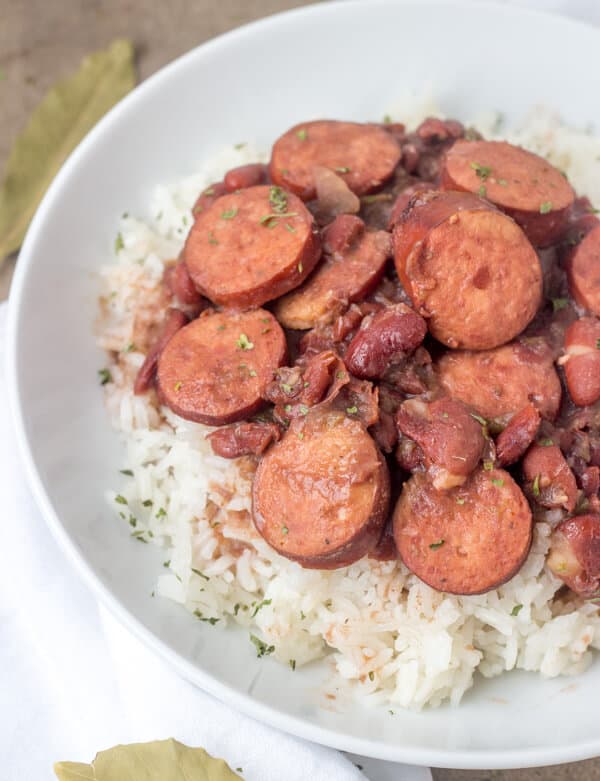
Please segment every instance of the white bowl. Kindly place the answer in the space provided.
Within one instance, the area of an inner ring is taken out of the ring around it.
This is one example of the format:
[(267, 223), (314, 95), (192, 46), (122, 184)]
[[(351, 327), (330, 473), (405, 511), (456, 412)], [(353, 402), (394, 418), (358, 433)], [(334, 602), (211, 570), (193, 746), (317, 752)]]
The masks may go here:
[(282, 14), (247, 26), (209, 42), (166, 67), (127, 97), (87, 136), (56, 177), (34, 219), (21, 252), (11, 298), (9, 341), (9, 378), (18, 432), (32, 487), (50, 527), (95, 594), (130, 628), (187, 678), (243, 712), (297, 735), (356, 753), (393, 760), (445, 767), (513, 767), (564, 762), (600, 754), (600, 728), (595, 718), (600, 675), (598, 662), (580, 678), (543, 680), (537, 674), (509, 673), (489, 682), (479, 678), (458, 709), (444, 707), (419, 713), (368, 709), (348, 703), (327, 710), (319, 707), (319, 682), (326, 673), (323, 665), (294, 673), (270, 659), (257, 660), (244, 633), (201, 626), (175, 604), (149, 597), (162, 559), (158, 550), (136, 544), (106, 509), (103, 496), (121, 462), (119, 444), (108, 426), (96, 375), (104, 360), (93, 339), (99, 267), (107, 260), (120, 212), (144, 213), (152, 186), (187, 174), (224, 144), (253, 139), (265, 148), (290, 125), (313, 116), (378, 120), (402, 91), (433, 85), (443, 110), (450, 116), (469, 117), (484, 109), (500, 109), (514, 120), (539, 102), (557, 107), (569, 122), (600, 125), (600, 104), (593, 97), (594, 73), (600, 72), (600, 34), (594, 29), (560, 18), (486, 3), (364, 0), (321, 4)]

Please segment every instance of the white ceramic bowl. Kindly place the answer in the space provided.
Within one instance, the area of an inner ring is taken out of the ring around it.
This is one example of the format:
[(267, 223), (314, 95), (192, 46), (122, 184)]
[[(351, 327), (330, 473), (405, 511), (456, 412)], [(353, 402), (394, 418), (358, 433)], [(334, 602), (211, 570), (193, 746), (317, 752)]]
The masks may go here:
[(266, 148), (284, 129), (308, 117), (379, 119), (400, 92), (433, 84), (443, 110), (452, 117), (470, 117), (484, 109), (500, 109), (514, 120), (538, 102), (558, 107), (569, 122), (600, 125), (600, 104), (593, 97), (594, 75), (600, 71), (600, 34), (594, 29), (560, 18), (486, 3), (364, 0), (321, 4), (275, 16), (220, 37), (185, 55), (140, 86), (102, 120), (72, 155), (51, 186), (32, 223), (21, 254), (12, 291), (9, 338), (9, 378), (19, 436), (31, 483), (44, 515), (63, 548), (100, 599), (145, 642), (190, 680), (243, 712), (305, 738), (366, 755), (407, 762), (450, 767), (510, 767), (557, 763), (600, 754), (600, 727), (596, 719), (600, 669), (598, 662), (582, 678), (544, 681), (536, 674), (510, 673), (492, 681), (479, 680), (458, 709), (447, 707), (420, 713), (366, 709), (350, 704), (321, 709), (318, 689), (324, 667), (293, 672), (269, 659), (257, 660), (244, 633), (200, 625), (175, 604), (149, 597), (162, 559), (158, 550), (136, 544), (106, 509), (102, 492), (113, 483), (120, 458), (118, 441), (107, 425), (96, 375), (104, 357), (95, 346), (92, 331), (97, 295), (97, 270), (107, 259), (120, 212), (144, 213), (152, 186), (183, 176), (225, 143), (253, 139)]

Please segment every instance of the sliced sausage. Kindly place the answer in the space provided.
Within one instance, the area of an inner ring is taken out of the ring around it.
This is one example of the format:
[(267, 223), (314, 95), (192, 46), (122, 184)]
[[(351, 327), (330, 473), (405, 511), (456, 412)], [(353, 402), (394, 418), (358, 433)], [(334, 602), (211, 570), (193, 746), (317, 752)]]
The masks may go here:
[(479, 414), (488, 419), (508, 419), (526, 406), (531, 401), (543, 417), (552, 421), (557, 415), (561, 399), (561, 385), (552, 360), (552, 352), (543, 339), (529, 339), (519, 341), (488, 351), (477, 352), (465, 351), (446, 353), (437, 364), (438, 377), (442, 386), (449, 395), (471, 405)]
[(523, 475), (528, 484), (529, 491), (537, 503), (548, 508), (562, 507), (570, 512), (574, 510), (577, 500), (577, 487), (575, 477), (568, 465), (559, 447), (553, 444), (547, 446), (535, 444), (531, 446), (527, 452), (523, 461)]
[(181, 260), (172, 265), (165, 272), (164, 279), (167, 286), (175, 297), (186, 307), (199, 307), (203, 302), (207, 305), (206, 301), (196, 289), (190, 276), (186, 266)]
[(575, 404), (579, 406), (591, 405), (600, 399), (600, 321), (594, 318), (584, 317), (571, 324), (565, 333), (565, 355), (559, 359), (559, 363), (564, 366), (566, 381), (570, 396)]
[(468, 595), (484, 593), (501, 585), (512, 577), (520, 569), (528, 554), (532, 537), (532, 516), (528, 503), (518, 486), (506, 471), (498, 469), (487, 471), (479, 468), (463, 486), (446, 492), (437, 491), (424, 473), (417, 473), (405, 484), (393, 514), (394, 536), (401, 559), (410, 570), (426, 583), (441, 592)]
[(270, 167), (272, 181), (292, 191), (304, 200), (315, 198), (314, 168), (319, 167), (328, 168), (341, 176), (352, 191), (358, 196), (375, 190), (392, 175), (400, 159), (401, 154), (399, 145), (392, 135), (379, 126), (349, 122), (322, 120), (300, 124), (293, 127), (277, 140), (273, 146)]
[(574, 299), (583, 307), (596, 315), (600, 316), (600, 224), (588, 232), (581, 242), (574, 247), (566, 259), (566, 268), (570, 291)]
[(224, 182), (216, 182), (211, 184), (200, 193), (192, 208), (192, 213), (195, 219), (204, 212), (221, 196), (227, 193), (227, 189)]
[(158, 362), (157, 385), (160, 400), (183, 418), (210, 425), (222, 425), (235, 422), (253, 415), (262, 405), (262, 394), (273, 373), (286, 359), (286, 341), (281, 327), (269, 312), (259, 309), (244, 313), (208, 311), (179, 331), (163, 351)]
[(223, 182), (227, 192), (232, 192), (242, 189), (266, 183), (268, 180), (268, 167), (262, 163), (244, 165), (230, 170), (225, 176)]
[(575, 198), (575, 193), (565, 177), (544, 158), (506, 142), (494, 141), (472, 141), (460, 140), (451, 146), (445, 157), (441, 177), (442, 187), (451, 190), (459, 190), (478, 193), (510, 215), (521, 227), (532, 243), (538, 246), (547, 246), (553, 243), (561, 236), (568, 222), (569, 212)]
[(506, 466), (516, 463), (524, 454), (532, 443), (539, 428), (541, 420), (540, 413), (533, 404), (529, 404), (513, 416), (506, 427), (499, 435), (496, 440), (497, 465)]
[(134, 383), (134, 394), (139, 395), (145, 393), (151, 386), (155, 378), (158, 361), (161, 354), (165, 347), (173, 336), (188, 323), (188, 318), (184, 313), (177, 309), (171, 309), (168, 313), (164, 326), (158, 338), (147, 354), (144, 361), (137, 374)]
[(386, 262), (391, 253), (390, 237), (388, 233), (383, 231), (365, 233), (348, 251), (328, 257), (316, 270), (303, 286), (282, 298), (275, 306), (275, 312), (280, 322), (287, 328), (303, 330), (330, 323), (352, 302), (362, 298), (373, 290), (383, 275)]
[(396, 362), (418, 347), (422, 342), (427, 332), (427, 327), (424, 319), (405, 304), (400, 303), (363, 318), (360, 328), (351, 341), (345, 354), (344, 361), (349, 371), (359, 378), (370, 379), (380, 378), (392, 363)]
[(555, 528), (551, 537), (551, 544), (547, 559), (548, 568), (574, 591), (584, 597), (588, 598), (600, 596), (600, 514), (587, 514), (565, 519)]
[(225, 458), (236, 458), (246, 455), (261, 455), (271, 443), (280, 439), (281, 432), (277, 424), (266, 422), (243, 422), (217, 429), (207, 436), (214, 453)]
[(442, 398), (430, 403), (417, 399), (411, 399), (403, 402), (396, 414), (396, 425), (403, 436), (411, 439), (420, 446), (433, 486), (439, 490), (446, 490), (463, 484), (479, 462), (484, 452), (485, 442), (481, 423), (474, 418), (470, 408), (460, 401), (447, 398)]
[(322, 410), (315, 410), (293, 421), (286, 435), (264, 455), (255, 474), (253, 486), (253, 516), (257, 530), (276, 551), (308, 568), (332, 569), (349, 565), (373, 549), (379, 540), (386, 519), (389, 501), (389, 478), (387, 467), (374, 442), (361, 424), (342, 412)]
[(414, 195), (434, 189), (431, 181), (419, 181), (410, 185), (397, 196), (389, 216), (388, 225), (388, 230), (393, 230), (396, 224), (399, 220), (402, 214), (407, 207), (411, 199)]
[(225, 195), (217, 199), (204, 211), (198, 215), (190, 231), (183, 251), (185, 263), (196, 288), (214, 303), (239, 308), (256, 306), (278, 297), (301, 284), (314, 267), (320, 257), (320, 239), (311, 215), (299, 199), (277, 187), (261, 185)]
[(539, 260), (532, 246), (516, 223), (486, 202), (469, 193), (429, 191), (415, 195), (397, 223), (393, 233), (395, 262), (400, 280), (416, 308), (428, 321), (429, 329), (435, 338), (451, 348), (488, 349), (505, 343), (520, 333), (533, 318), (542, 301), (542, 274)]

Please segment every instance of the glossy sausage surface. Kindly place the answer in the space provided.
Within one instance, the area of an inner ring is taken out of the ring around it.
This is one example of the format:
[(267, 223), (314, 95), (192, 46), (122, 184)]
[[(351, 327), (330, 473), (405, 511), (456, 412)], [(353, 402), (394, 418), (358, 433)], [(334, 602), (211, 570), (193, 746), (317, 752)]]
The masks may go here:
[(216, 304), (239, 308), (256, 306), (280, 296), (301, 284), (315, 266), (320, 256), (320, 239), (311, 214), (297, 197), (276, 187), (261, 185), (221, 196), (198, 215), (188, 235), (183, 253), (188, 272), (196, 288)]
[(521, 148), (503, 141), (476, 141), (458, 140), (446, 153), (441, 175), (442, 187), (451, 190), (462, 190), (479, 194), (511, 216), (521, 227), (532, 243), (538, 246), (547, 246), (559, 239), (567, 224), (570, 209), (575, 199), (575, 193), (565, 177), (545, 159)]
[(542, 273), (538, 257), (529, 241), (516, 223), (485, 201), (469, 193), (431, 191), (413, 196), (396, 224), (393, 234), (395, 262), (400, 280), (418, 312), (428, 320), (428, 327), (433, 336), (448, 347), (483, 350), (504, 344), (519, 334), (533, 318), (541, 304), (542, 290)]
[(380, 126), (329, 120), (319, 120), (294, 126), (278, 139), (273, 146), (269, 173), (274, 182), (292, 191), (304, 200), (309, 200), (316, 195), (314, 172), (315, 167), (325, 167), (340, 175), (355, 194), (361, 195), (376, 189), (392, 175), (401, 155), (400, 148), (394, 137)]
[(503, 584), (519, 570), (529, 552), (532, 536), (532, 515), (524, 495), (508, 473), (499, 469), (488, 471), (481, 469), (474, 472), (464, 485), (449, 491), (437, 491), (425, 474), (417, 473), (405, 484), (393, 515), (394, 537), (399, 553), (406, 566), (428, 585), (442, 592), (466, 595), (484, 593)]
[(157, 387), (160, 400), (183, 418), (210, 425), (223, 425), (241, 420), (254, 414), (263, 404), (262, 395), (275, 370), (285, 362), (287, 350), (283, 331), (273, 316), (267, 311), (259, 309), (243, 313), (208, 311), (182, 329), (170, 340), (159, 359), (157, 373)]
[(330, 410), (313, 410), (304, 416), (294, 419), (282, 440), (269, 449), (261, 461), (254, 478), (253, 491), (253, 515), (257, 530), (276, 551), (308, 568), (331, 569), (349, 565), (372, 550), (379, 540), (387, 515), (389, 500), (389, 479), (387, 467), (374, 442), (361, 424), (342, 412)]

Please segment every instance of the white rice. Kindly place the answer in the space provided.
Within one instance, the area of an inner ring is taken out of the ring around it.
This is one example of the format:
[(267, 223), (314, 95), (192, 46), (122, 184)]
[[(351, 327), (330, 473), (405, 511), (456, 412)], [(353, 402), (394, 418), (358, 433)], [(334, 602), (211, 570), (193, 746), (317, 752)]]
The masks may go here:
[[(265, 157), (246, 146), (226, 149), (193, 176), (171, 186), (157, 186), (150, 201), (153, 219), (146, 223), (125, 214), (120, 222), (116, 259), (102, 269), (103, 295), (99, 344), (111, 353), (112, 383), (106, 385), (106, 403), (112, 425), (121, 431), (126, 450), (122, 468), (132, 473), (107, 500), (135, 537), (164, 547), (165, 569), (158, 577), (156, 594), (178, 602), (199, 619), (217, 623), (214, 632), (233, 621), (247, 628), (259, 653), (270, 653), (282, 663), (297, 667), (328, 655), (335, 669), (333, 685), (343, 685), (366, 702), (417, 708), (449, 700), (456, 705), (472, 683), (475, 670), (488, 678), (515, 668), (536, 671), (548, 677), (582, 672), (591, 661), (591, 648), (600, 648), (600, 621), (596, 606), (578, 601), (552, 603), (561, 583), (543, 567), (551, 528), (547, 522), (537, 523), (532, 551), (518, 575), (497, 590), (473, 598), (442, 595), (423, 584), (400, 563), (365, 560), (333, 572), (307, 570), (277, 555), (254, 530), (250, 516), (250, 476), (235, 462), (216, 457), (204, 437), (209, 428), (183, 420), (158, 404), (154, 396), (137, 397), (132, 394), (132, 380), (144, 357), (135, 347), (135, 340), (160, 307), (160, 283), (164, 261), (177, 256), (192, 218), (190, 209), (199, 191), (234, 166)], [(488, 137), (504, 137), (544, 155), (566, 172), (576, 189), (600, 205), (600, 141), (585, 132), (567, 128), (550, 112), (537, 109), (519, 129), (500, 130), (497, 116), (481, 118), (476, 124)], [(430, 100), (408, 102), (394, 115), (415, 124), (423, 115), (438, 113)]]

